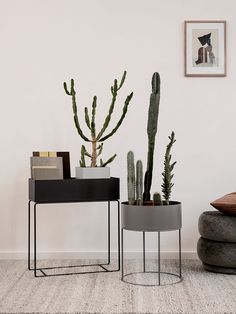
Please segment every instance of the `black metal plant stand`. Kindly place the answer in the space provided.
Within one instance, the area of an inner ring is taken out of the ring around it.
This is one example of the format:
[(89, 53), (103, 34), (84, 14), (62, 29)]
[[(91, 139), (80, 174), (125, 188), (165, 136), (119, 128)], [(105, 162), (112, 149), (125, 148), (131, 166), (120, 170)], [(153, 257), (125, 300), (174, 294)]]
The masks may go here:
[[(178, 278), (180, 279), (175, 282), (170, 284), (173, 284), (178, 283), (182, 281), (181, 251), (181, 229), (178, 230), (179, 236), (179, 249), (178, 256), (179, 262), (178, 273), (174, 273), (161, 271), (161, 259), (160, 240), (160, 236), (161, 232), (160, 231), (156, 232), (158, 233), (158, 251), (157, 249), (158, 255), (158, 267), (157, 271), (150, 271), (146, 270), (146, 248), (145, 233), (147, 233), (143, 231), (143, 245), (142, 249), (143, 259), (143, 271), (136, 272), (132, 272), (124, 274), (124, 232), (125, 228), (122, 228), (121, 231), (121, 280), (128, 283), (133, 285), (144, 286), (154, 286), (169, 285), (167, 284), (162, 284), (161, 281), (161, 274), (164, 274), (173, 276)], [(156, 284), (147, 284), (135, 283), (127, 280), (126, 278), (131, 275), (140, 274), (142, 273), (150, 273), (157, 274), (158, 276), (158, 283)]]
[[(119, 178), (111, 178), (109, 179), (84, 179), (48, 180), (37, 180), (29, 179), (29, 190), (28, 213), (28, 269), (34, 272), (34, 277), (43, 277), (69, 275), (95, 273), (102, 273), (115, 272), (120, 270), (120, 213), (119, 190)], [(53, 266), (51, 267), (37, 267), (37, 212), (39, 208), (38, 205), (57, 203), (64, 203), (99, 202), (103, 202), (107, 201), (107, 261), (104, 263), (80, 265)], [(106, 266), (110, 265), (111, 259), (111, 251), (110, 247), (111, 239), (111, 212), (110, 203), (114, 201), (117, 203), (117, 251), (118, 265), (116, 269), (108, 269)], [(88, 266), (98, 266), (101, 270), (94, 271), (90, 271), (62, 273), (55, 273), (51, 274), (46, 272), (51, 270), (67, 268), (87, 267)], [(33, 208), (33, 267), (31, 267), (31, 211)], [(91, 191), (95, 191), (94, 192), (91, 197)], [(53, 190), (50, 191), (49, 187)]]

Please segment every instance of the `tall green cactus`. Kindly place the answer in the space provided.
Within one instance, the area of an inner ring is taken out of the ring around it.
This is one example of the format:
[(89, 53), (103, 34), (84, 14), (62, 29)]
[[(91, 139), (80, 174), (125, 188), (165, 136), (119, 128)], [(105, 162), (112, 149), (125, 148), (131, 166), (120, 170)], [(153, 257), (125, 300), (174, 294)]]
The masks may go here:
[(150, 102), (148, 116), (148, 123), (147, 127), (148, 139), (148, 148), (147, 165), (147, 169), (145, 175), (143, 200), (145, 201), (149, 201), (150, 199), (150, 192), (152, 181), (153, 163), (153, 159), (155, 144), (155, 138), (157, 130), (158, 116), (159, 112), (160, 94), (160, 77), (159, 75), (156, 71), (153, 75), (152, 80), (152, 92), (150, 96)]
[(176, 163), (177, 162), (171, 163), (171, 159), (172, 155), (170, 154), (172, 146), (176, 142), (175, 137), (175, 133), (172, 131), (171, 135), (168, 137), (170, 141), (167, 146), (166, 149), (165, 157), (164, 162), (164, 170), (162, 174), (163, 178), (162, 188), (163, 196), (165, 200), (165, 204), (169, 206), (169, 202), (172, 188), (174, 186), (174, 182), (173, 184), (172, 181), (174, 174), (172, 174), (172, 172)]
[(131, 151), (129, 151), (127, 155), (127, 179), (128, 197), (128, 201), (129, 205), (133, 205), (135, 202), (135, 172), (134, 157), (134, 153)]
[[(133, 92), (127, 96), (124, 103), (123, 110), (121, 116), (116, 125), (106, 136), (104, 134), (109, 125), (111, 118), (115, 105), (118, 93), (125, 81), (127, 71), (124, 72), (121, 80), (119, 84), (116, 78), (114, 81), (114, 83), (111, 87), (112, 98), (110, 107), (106, 118), (101, 129), (97, 134), (96, 129), (96, 116), (97, 98), (95, 95), (93, 98), (91, 117), (91, 119), (89, 115), (88, 109), (86, 106), (84, 109), (84, 114), (85, 122), (90, 132), (91, 136), (90, 138), (84, 134), (81, 128), (78, 115), (76, 99), (76, 93), (74, 85), (74, 81), (75, 80), (71, 79), (71, 83), (70, 90), (69, 90), (65, 81), (63, 85), (65, 91), (67, 95), (71, 96), (72, 100), (72, 104), (74, 119), (75, 126), (79, 135), (83, 140), (92, 144), (92, 152), (89, 154), (83, 145), (81, 149), (81, 157), (80, 164), (85, 166), (85, 156), (91, 159), (90, 167), (97, 167), (97, 158), (101, 153), (103, 148), (101, 145), (97, 146), (99, 142), (103, 142), (112, 136), (118, 129), (122, 123), (124, 119), (128, 109), (129, 104), (133, 96)], [(105, 166), (116, 158), (116, 153), (105, 162), (101, 161), (101, 166)]]
[(142, 202), (143, 198), (143, 165), (141, 160), (138, 160), (136, 164), (136, 201), (137, 205), (142, 205), (143, 201)]

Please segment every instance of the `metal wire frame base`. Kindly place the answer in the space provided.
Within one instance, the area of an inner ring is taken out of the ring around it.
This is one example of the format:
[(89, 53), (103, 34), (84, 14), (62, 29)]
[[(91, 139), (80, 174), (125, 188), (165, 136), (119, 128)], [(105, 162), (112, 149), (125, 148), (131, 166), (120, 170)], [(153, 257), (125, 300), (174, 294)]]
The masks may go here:
[[(33, 271), (35, 277), (46, 277), (57, 276), (72, 275), (83, 274), (100, 273), (104, 273), (115, 272), (120, 271), (120, 204), (119, 200), (115, 200), (117, 203), (117, 232), (118, 236), (117, 240), (118, 246), (118, 268), (109, 270), (106, 266), (110, 265), (111, 260), (110, 239), (110, 202), (112, 201), (107, 201), (108, 207), (108, 216), (107, 214), (108, 222), (108, 228), (107, 235), (108, 233), (107, 244), (107, 262), (103, 263), (94, 264), (72, 265), (46, 267), (37, 268), (37, 205), (42, 204), (47, 204), (45, 203), (37, 203), (30, 200), (28, 202), (28, 270)], [(71, 272), (69, 273), (59, 273), (47, 274), (46, 271), (51, 270), (67, 268), (91, 267), (92, 266), (97, 266), (102, 269), (98, 271)], [(33, 249), (34, 247), (33, 254), (34, 258), (33, 259), (33, 267), (31, 267), (31, 202), (35, 203), (34, 204), (33, 209), (34, 209), (33, 220), (34, 231), (33, 236)]]
[[(129, 284), (139, 286), (151, 287), (156, 286), (162, 286), (171, 285), (179, 283), (183, 281), (183, 277), (180, 277), (179, 274), (172, 273), (168, 272), (160, 272), (160, 274), (165, 274), (177, 277), (180, 279), (178, 281), (171, 283), (159, 284), (146, 284), (136, 283), (129, 281), (126, 279), (124, 278), (130, 277), (128, 276), (139, 274), (143, 274), (144, 272), (140, 272), (142, 271), (138, 272), (134, 272), (128, 273), (124, 275), (122, 281)], [(155, 271), (146, 271), (145, 270), (145, 274), (148, 273), (159, 274), (159, 272)]]
[[(142, 286), (152, 287), (153, 286), (162, 286), (171, 285), (179, 283), (183, 281), (182, 272), (182, 268), (181, 263), (182, 265), (181, 252), (181, 229), (178, 229), (179, 237), (179, 274), (177, 274), (169, 272), (162, 272), (161, 269), (160, 245), (160, 235), (161, 231), (157, 231), (158, 233), (158, 271), (147, 271), (146, 268), (146, 262), (145, 233), (143, 230), (142, 234), (143, 232), (143, 271), (136, 272), (132, 272), (125, 274), (124, 273), (124, 246), (123, 242), (124, 238), (124, 228), (122, 228), (121, 231), (121, 279), (122, 281), (133, 285)], [(150, 273), (157, 274), (158, 276), (158, 284), (147, 284), (135, 283), (127, 280), (127, 277), (133, 275), (137, 274), (141, 274), (142, 273)], [(173, 276), (180, 278), (179, 279), (178, 281), (169, 283), (161, 284), (161, 274), (165, 274)]]

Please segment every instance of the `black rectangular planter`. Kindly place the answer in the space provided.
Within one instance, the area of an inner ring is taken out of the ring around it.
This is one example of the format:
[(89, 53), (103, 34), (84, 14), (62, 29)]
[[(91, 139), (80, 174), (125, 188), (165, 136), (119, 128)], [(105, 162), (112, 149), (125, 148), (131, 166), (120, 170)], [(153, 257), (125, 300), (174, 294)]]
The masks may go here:
[(37, 180), (29, 179), (29, 200), (39, 203), (49, 203), (72, 202), (88, 202), (107, 201), (118, 200), (120, 197), (119, 178), (112, 177), (107, 179), (75, 179), (75, 178), (59, 180)]

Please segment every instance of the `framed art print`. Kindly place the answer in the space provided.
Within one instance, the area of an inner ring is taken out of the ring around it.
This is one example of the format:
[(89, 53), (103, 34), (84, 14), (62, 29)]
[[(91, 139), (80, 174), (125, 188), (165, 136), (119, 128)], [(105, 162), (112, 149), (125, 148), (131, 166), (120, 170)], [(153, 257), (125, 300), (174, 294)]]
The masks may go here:
[(197, 77), (206, 76), (226, 76), (226, 21), (185, 21), (185, 67), (185, 76), (199, 76)]

